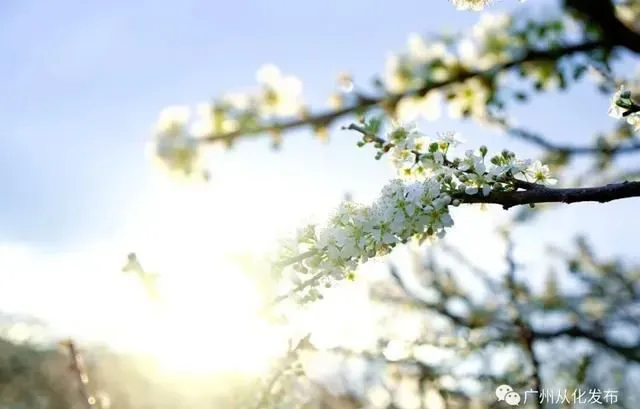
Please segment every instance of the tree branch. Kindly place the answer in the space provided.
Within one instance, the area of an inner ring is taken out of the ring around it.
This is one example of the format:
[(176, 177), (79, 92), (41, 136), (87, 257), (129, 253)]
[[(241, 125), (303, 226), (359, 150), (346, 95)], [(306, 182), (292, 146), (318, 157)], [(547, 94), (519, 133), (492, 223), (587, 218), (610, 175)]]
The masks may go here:
[(576, 326), (572, 326), (554, 331), (542, 331), (532, 330), (532, 335), (535, 339), (542, 340), (552, 340), (564, 336), (575, 338), (581, 338), (589, 340), (605, 348), (615, 352), (624, 357), (629, 361), (640, 362), (640, 344), (632, 345), (625, 345), (614, 343), (599, 335), (588, 332)]
[(426, 95), (428, 92), (468, 80), (475, 77), (489, 76), (499, 72), (508, 70), (527, 62), (535, 61), (556, 60), (569, 55), (591, 51), (608, 46), (608, 44), (600, 41), (591, 41), (549, 50), (540, 50), (532, 49), (524, 52), (522, 57), (483, 71), (467, 71), (444, 81), (427, 83), (422, 87), (399, 94), (374, 97), (359, 95), (357, 103), (341, 109), (329, 111), (290, 121), (267, 124), (249, 130), (243, 129), (229, 133), (212, 135), (202, 140), (204, 142), (231, 141), (241, 137), (246, 137), (272, 131), (278, 132), (300, 128), (305, 126), (314, 125), (326, 126), (338, 119), (365, 109), (369, 109), (387, 102), (392, 106), (396, 104), (404, 97), (416, 95)]
[[(480, 325), (469, 322), (464, 318), (450, 312), (443, 303), (437, 302), (429, 302), (422, 299), (409, 289), (403, 279), (401, 278), (397, 269), (394, 265), (390, 265), (389, 272), (394, 281), (403, 292), (409, 297), (411, 302), (416, 303), (421, 308), (433, 311), (450, 319), (454, 323), (462, 327), (469, 328), (474, 328)], [(392, 301), (392, 299), (388, 299), (385, 301)]]
[[(520, 333), (521, 343), (530, 361), (532, 368), (532, 372), (531, 377), (533, 381), (533, 389), (537, 391), (542, 390), (542, 383), (540, 371), (541, 365), (534, 348), (534, 338), (532, 335), (529, 323), (525, 319), (522, 309), (518, 301), (516, 285), (516, 274), (518, 267), (514, 258), (514, 244), (511, 238), (505, 232), (506, 246), (506, 252), (505, 257), (508, 268), (506, 274), (506, 285), (510, 301), (516, 312), (514, 323), (519, 329)], [(542, 401), (537, 401), (537, 409), (543, 409)]]
[(86, 371), (84, 367), (83, 361), (75, 344), (71, 338), (60, 342), (60, 345), (68, 349), (70, 360), (70, 368), (77, 380), (79, 390), (83, 403), (87, 409), (92, 409), (96, 408), (96, 401), (89, 391), (87, 385), (89, 381)]
[(510, 136), (552, 152), (567, 155), (586, 155), (602, 153), (614, 155), (615, 154), (630, 154), (640, 152), (640, 142), (633, 140), (625, 143), (609, 146), (599, 146), (598, 144), (590, 145), (567, 145), (554, 143), (540, 134), (522, 128), (510, 127), (505, 123), (496, 119), (495, 121), (491, 121), (491, 123), (500, 127), (504, 132)]
[(488, 196), (463, 194), (454, 196), (465, 203), (478, 203), (497, 204), (501, 205), (505, 210), (518, 205), (542, 203), (561, 203), (596, 202), (603, 203), (626, 198), (636, 197), (640, 197), (640, 182), (629, 182), (625, 182), (596, 187), (572, 188), (550, 188), (541, 186), (534, 189), (520, 191), (502, 192), (491, 191)]

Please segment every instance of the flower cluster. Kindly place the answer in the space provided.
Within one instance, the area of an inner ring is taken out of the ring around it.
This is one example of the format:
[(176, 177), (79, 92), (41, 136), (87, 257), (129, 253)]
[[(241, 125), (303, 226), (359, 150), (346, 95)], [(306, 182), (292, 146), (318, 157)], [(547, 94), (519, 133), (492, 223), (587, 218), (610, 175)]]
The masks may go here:
[(447, 133), (431, 139), (411, 127), (395, 126), (389, 131), (386, 139), (377, 137), (383, 120), (376, 118), (362, 124), (349, 127), (364, 134), (358, 146), (371, 144), (377, 149), (376, 159), (388, 154), (400, 175), (382, 188), (379, 198), (369, 206), (345, 200), (336, 210), (324, 226), (308, 225), (298, 231), (295, 238), (283, 242), (275, 266), (292, 268), (287, 270), (296, 288), (300, 289), (301, 301), (312, 301), (319, 298), (320, 292), (312, 285), (301, 287), (305, 283), (329, 283), (333, 279), (351, 278), (359, 265), (373, 258), (387, 254), (396, 246), (412, 239), (423, 240), (445, 236), (445, 229), (453, 225), (449, 207), (458, 205), (471, 195), (489, 196), (492, 191), (510, 191), (518, 188), (518, 181), (552, 184), (556, 182), (550, 175), (548, 167), (538, 162), (518, 160), (513, 153), (506, 150), (488, 159), (488, 149), (483, 146), (476, 151), (467, 151), (461, 156), (453, 158), (450, 151), (461, 142), (456, 133)]
[[(421, 88), (427, 81), (443, 81), (449, 77), (449, 71), (447, 67), (453, 66), (457, 59), (449, 51), (446, 44), (441, 41), (433, 41), (427, 45), (422, 37), (413, 33), (409, 38), (408, 45), (409, 51), (404, 53), (392, 54), (387, 58), (384, 75), (384, 80), (387, 90), (394, 94), (401, 94), (413, 89)], [(403, 120), (413, 120), (421, 117), (430, 120), (436, 120), (440, 115), (440, 109), (442, 102), (442, 92), (432, 91), (422, 96), (413, 95), (402, 98), (396, 106), (396, 112)]]
[[(492, 0), (450, 0), (454, 7), (459, 10), (463, 10), (482, 11), (484, 8), (492, 3)], [(519, 0), (521, 3), (527, 0)]]
[(480, 11), (484, 9), (488, 5), (491, 3), (491, 0), (451, 0), (452, 4), (459, 10), (467, 10)]
[(487, 107), (495, 88), (493, 81), (501, 81), (502, 75), (490, 81), (485, 78), (475, 77), (423, 93), (410, 92), (419, 89), (426, 85), (445, 81), (465, 71), (482, 71), (512, 59), (527, 43), (524, 39), (516, 35), (512, 16), (502, 13), (485, 13), (472, 28), (467, 36), (463, 37), (457, 44), (452, 44), (447, 38), (434, 38), (426, 42), (424, 38), (414, 33), (409, 36), (407, 51), (390, 55), (387, 59), (384, 75), (384, 81), (387, 91), (393, 94), (407, 94), (400, 99), (395, 107), (395, 113), (402, 121), (412, 121), (419, 118), (435, 120), (440, 116), (442, 103), (445, 96), (450, 116), (454, 118), (471, 115), (478, 118), (485, 118), (487, 114)]
[(292, 116), (298, 114), (301, 108), (302, 82), (297, 78), (293, 76), (284, 76), (278, 68), (271, 63), (262, 67), (257, 73), (258, 81), (262, 87), (258, 100), (262, 115), (266, 117), (277, 116)]
[(198, 146), (198, 141), (189, 125), (190, 121), (190, 112), (188, 107), (182, 106), (173, 106), (164, 109), (160, 114), (156, 128), (155, 139), (151, 147), (153, 151), (152, 154), (165, 169), (172, 173), (186, 176), (190, 176), (195, 173), (201, 166), (202, 160)]
[(152, 156), (166, 169), (172, 173), (183, 175), (187, 177), (205, 175), (201, 145), (203, 141), (221, 135), (228, 135), (235, 132), (250, 132), (260, 126), (257, 120), (291, 116), (301, 113), (303, 106), (301, 101), (302, 83), (297, 77), (283, 75), (277, 67), (269, 64), (264, 66), (258, 71), (257, 79), (260, 86), (257, 91), (250, 93), (229, 93), (215, 103), (200, 103), (194, 110), (187, 106), (172, 106), (164, 109), (159, 116), (151, 149)]
[(618, 119), (625, 118), (628, 124), (632, 126), (636, 130), (640, 129), (640, 106), (633, 99), (630, 91), (626, 90), (624, 86), (620, 86), (612, 98), (608, 114), (612, 117)]
[(514, 23), (513, 17), (505, 13), (483, 13), (476, 24), (471, 29), (471, 35), (461, 40), (458, 47), (460, 56), (465, 65), (472, 67), (479, 70), (486, 70), (497, 64), (503, 63), (507, 61), (524, 45), (522, 40), (511, 34)]

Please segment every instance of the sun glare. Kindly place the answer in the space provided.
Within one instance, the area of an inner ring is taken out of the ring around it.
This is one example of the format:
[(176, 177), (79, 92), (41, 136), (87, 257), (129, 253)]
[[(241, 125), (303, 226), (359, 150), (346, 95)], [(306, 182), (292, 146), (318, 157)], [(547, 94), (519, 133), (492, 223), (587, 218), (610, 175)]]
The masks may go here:
[(286, 343), (281, 336), (260, 317), (259, 308), (261, 303), (260, 290), (241, 268), (230, 261), (229, 256), (238, 252), (261, 253), (275, 243), (277, 227), (296, 213), (280, 204), (287, 202), (285, 197), (278, 201), (278, 206), (269, 206), (269, 200), (264, 200), (256, 213), (255, 201), (245, 197), (241, 183), (221, 187), (212, 192), (200, 191), (195, 188), (171, 186), (157, 191), (146, 200), (136, 220), (135, 249), (145, 270), (159, 273), (158, 285), (159, 301), (150, 310), (149, 317), (133, 340), (136, 348), (157, 357), (166, 370), (205, 373), (232, 371), (260, 372), (265, 369)]
[(258, 373), (265, 371), (271, 360), (277, 357), (280, 345), (274, 330), (258, 316), (258, 304), (259, 294), (250, 281), (243, 278), (239, 271), (227, 266), (224, 271), (227, 276), (222, 280), (216, 277), (206, 280), (193, 279), (186, 282), (180, 279), (167, 279), (160, 291), (165, 296), (158, 306), (156, 324), (165, 335), (158, 336), (149, 342), (150, 352), (158, 357), (162, 366), (171, 371), (205, 373), (235, 371)]

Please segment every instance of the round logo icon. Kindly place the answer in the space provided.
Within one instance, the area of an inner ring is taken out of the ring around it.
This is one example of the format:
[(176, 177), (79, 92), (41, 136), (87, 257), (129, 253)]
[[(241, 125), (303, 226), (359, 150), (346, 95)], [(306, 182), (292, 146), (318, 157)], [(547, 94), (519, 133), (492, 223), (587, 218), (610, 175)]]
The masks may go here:
[(497, 387), (495, 393), (498, 399), (498, 401), (503, 401), (508, 393), (513, 391), (513, 388), (508, 385), (504, 384)]
[(520, 403), (521, 399), (520, 395), (516, 392), (513, 389), (510, 385), (503, 384), (497, 387), (495, 393), (498, 401), (503, 401), (511, 406), (516, 406)]

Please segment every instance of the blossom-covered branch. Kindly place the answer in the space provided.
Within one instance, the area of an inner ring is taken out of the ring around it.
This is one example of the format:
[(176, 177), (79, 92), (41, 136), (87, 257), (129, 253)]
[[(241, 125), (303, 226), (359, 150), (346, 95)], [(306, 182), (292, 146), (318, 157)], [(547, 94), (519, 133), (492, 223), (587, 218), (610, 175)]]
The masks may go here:
[(466, 203), (489, 203), (500, 204), (506, 209), (518, 205), (552, 202), (572, 203), (589, 201), (604, 202), (624, 198), (640, 196), (640, 182), (627, 182), (592, 188), (551, 188), (544, 185), (556, 184), (547, 167), (538, 161), (520, 160), (507, 150), (489, 158), (487, 148), (482, 146), (476, 151), (467, 150), (462, 157), (455, 157), (451, 151), (462, 142), (456, 133), (446, 133), (432, 139), (409, 127), (397, 125), (388, 131), (386, 139), (379, 136), (383, 123), (382, 118), (373, 118), (360, 124), (352, 124), (347, 128), (363, 135), (357, 146), (372, 145), (376, 150), (376, 159), (388, 156), (397, 169), (398, 176), (382, 189), (380, 197), (369, 206), (347, 201), (341, 204), (325, 225), (309, 225), (299, 230), (295, 236), (283, 242), (280, 253), (274, 263), (279, 270), (286, 271), (295, 288), (287, 296), (301, 296), (300, 301), (310, 301), (319, 298), (320, 294), (315, 287), (322, 284), (329, 284), (331, 280), (351, 277), (359, 265), (372, 258), (387, 254), (397, 245), (413, 239), (441, 238), (454, 223), (449, 212), (450, 207)]
[(326, 126), (338, 119), (380, 105), (393, 106), (397, 105), (399, 101), (408, 96), (423, 96), (431, 91), (439, 89), (477, 77), (484, 77), (514, 68), (528, 62), (537, 62), (551, 60), (556, 60), (565, 56), (583, 52), (587, 52), (604, 47), (604, 43), (595, 41), (582, 43), (546, 50), (533, 49), (525, 51), (521, 57), (490, 68), (486, 70), (464, 71), (453, 77), (440, 81), (427, 83), (421, 87), (408, 90), (402, 93), (377, 97), (362, 95), (357, 95), (357, 103), (340, 109), (307, 116), (302, 118), (284, 122), (275, 122), (256, 127), (252, 129), (239, 129), (235, 131), (219, 134), (213, 134), (203, 139), (208, 142), (227, 141), (267, 132), (280, 132), (295, 129), (306, 126)]
[[(532, 63), (555, 62), (566, 56), (605, 49), (609, 46), (599, 41), (589, 41), (571, 45), (555, 45), (546, 49), (530, 49), (527, 40), (515, 38), (507, 41), (503, 32), (511, 27), (511, 18), (482, 21), (475, 30), (481, 32), (479, 44), (473, 45), (467, 44), (465, 56), (450, 52), (450, 44), (440, 40), (426, 45), (423, 39), (416, 36), (410, 38), (410, 54), (395, 56), (388, 61), (385, 85), (377, 84), (379, 92), (368, 95), (359, 90), (337, 95), (333, 108), (325, 112), (313, 113), (301, 102), (302, 83), (295, 77), (283, 75), (275, 66), (267, 65), (260, 70), (258, 77), (260, 89), (253, 93), (225, 95), (214, 103), (201, 104), (194, 116), (188, 107), (169, 107), (160, 114), (153, 148), (153, 156), (169, 171), (187, 176), (199, 175), (203, 173), (202, 154), (203, 144), (233, 144), (236, 140), (269, 132), (273, 136), (275, 144), (279, 143), (282, 133), (303, 127), (310, 127), (318, 133), (324, 132), (338, 119), (352, 115), (361, 115), (375, 108), (403, 116), (411, 116), (429, 111), (428, 105), (432, 99), (438, 100), (441, 91), (460, 94), (459, 101), (450, 101), (450, 107), (455, 115), (465, 115), (470, 112), (484, 117), (499, 74), (517, 67), (538, 81), (546, 75), (537, 71)], [(498, 51), (489, 47), (497, 41), (502, 44)], [(349, 87), (354, 87), (349, 78)]]
[[(362, 115), (373, 108), (380, 108), (391, 114), (401, 116), (429, 116), (439, 109), (433, 104), (446, 92), (452, 116), (472, 115), (481, 120), (489, 118), (489, 106), (503, 110), (504, 102), (497, 94), (497, 82), (501, 74), (513, 68), (534, 81), (534, 87), (539, 90), (555, 84), (563, 88), (567, 85), (567, 67), (560, 67), (559, 60), (568, 55), (585, 53), (588, 60), (602, 66), (609, 66), (613, 49), (619, 45), (636, 52), (639, 35), (626, 26), (618, 17), (618, 11), (609, 0), (589, 2), (565, 0), (565, 8), (582, 15), (587, 23), (580, 43), (571, 45), (562, 19), (542, 25), (532, 20), (527, 21), (525, 30), (513, 19), (507, 15), (483, 16), (468, 38), (464, 37), (457, 43), (443, 37), (426, 43), (419, 35), (410, 37), (408, 54), (393, 55), (388, 61), (384, 81), (375, 79), (376, 93), (365, 93), (355, 88), (349, 76), (342, 76), (342, 88), (350, 89), (331, 96), (333, 109), (315, 114), (301, 101), (302, 84), (296, 77), (283, 75), (275, 66), (267, 65), (260, 70), (258, 77), (259, 89), (249, 93), (232, 93), (200, 106), (195, 123), (191, 123), (189, 108), (169, 109), (161, 114), (153, 153), (165, 167), (188, 176), (202, 174), (200, 145), (211, 143), (232, 144), (235, 140), (269, 132), (277, 146), (283, 132), (309, 126), (320, 135), (326, 134), (328, 127), (338, 119), (351, 115)], [(635, 151), (636, 146), (574, 147), (558, 146), (529, 133), (510, 132), (515, 136), (561, 153), (615, 153)], [(456, 8), (479, 10), (490, 2), (486, 0), (452, 0)], [(585, 62), (579, 62), (573, 68), (573, 79), (579, 78), (586, 69)], [(630, 124), (638, 119), (632, 106), (625, 114)], [(517, 90), (514, 96), (519, 99), (526, 98), (526, 93)], [(598, 28), (601, 33), (595, 38), (592, 30)], [(538, 44), (539, 48), (531, 49), (529, 44)]]
[(372, 145), (376, 150), (376, 159), (388, 156), (397, 169), (397, 177), (383, 188), (379, 198), (369, 206), (347, 201), (343, 202), (325, 225), (309, 225), (299, 230), (295, 236), (283, 242), (280, 253), (274, 263), (279, 269), (290, 266), (287, 270), (296, 290), (303, 295), (302, 301), (318, 299), (319, 294), (315, 288), (303, 288), (305, 283), (326, 284), (331, 280), (351, 277), (357, 267), (369, 259), (389, 253), (395, 246), (413, 239), (421, 240), (444, 236), (446, 228), (454, 225), (448, 209), (452, 206), (458, 206), (466, 200), (472, 201), (482, 197), (488, 200), (492, 192), (513, 192), (523, 187), (534, 190), (541, 184), (552, 184), (556, 182), (551, 176), (548, 168), (540, 163), (516, 159), (515, 154), (506, 150), (492, 157), (488, 157), (488, 149), (482, 145), (476, 152), (469, 150), (461, 157), (453, 157), (452, 150), (462, 142), (456, 133), (439, 134), (437, 138), (430, 138), (411, 127), (396, 125), (388, 133), (386, 139), (380, 136), (383, 118), (373, 118), (360, 124), (353, 124), (347, 128), (362, 134), (358, 146)]

